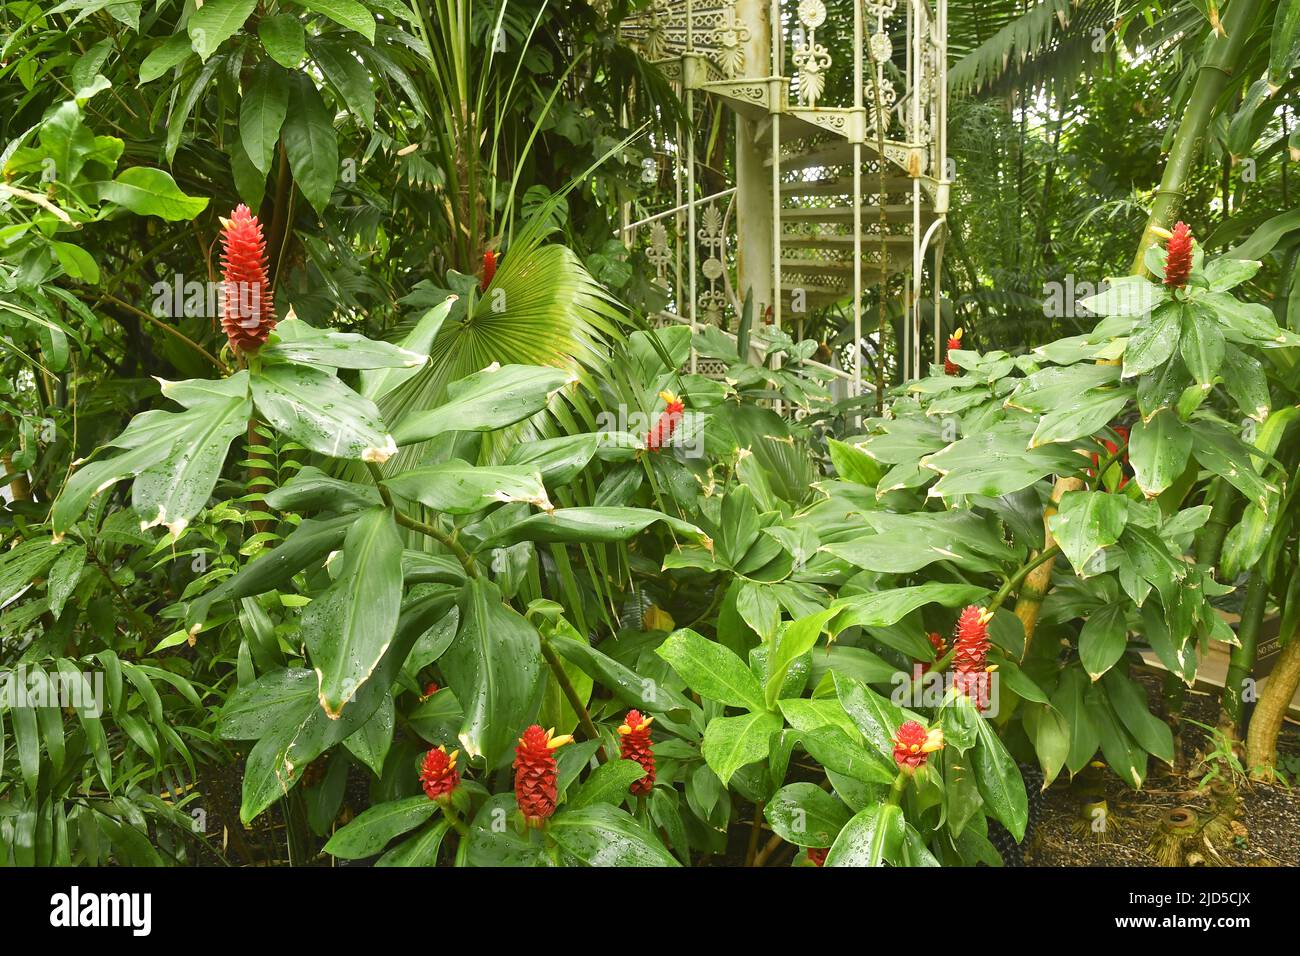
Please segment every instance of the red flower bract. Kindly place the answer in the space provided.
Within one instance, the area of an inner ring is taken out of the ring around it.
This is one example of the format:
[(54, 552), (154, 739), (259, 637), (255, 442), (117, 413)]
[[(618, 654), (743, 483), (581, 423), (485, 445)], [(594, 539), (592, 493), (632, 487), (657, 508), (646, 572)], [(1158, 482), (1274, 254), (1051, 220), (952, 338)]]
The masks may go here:
[(451, 794), (460, 783), (460, 775), (456, 768), (457, 750), (448, 754), (443, 746), (427, 751), (418, 775), (424, 790), (430, 800), (438, 800)]
[(646, 718), (638, 711), (634, 709), (628, 712), (624, 722), (618, 729), (622, 759), (631, 760), (640, 765), (645, 772), (645, 776), (631, 783), (628, 790), (634, 795), (640, 796), (650, 793), (653, 788), (656, 777), (655, 760), (650, 733), (650, 724), (654, 718)]
[(483, 260), (482, 275), (480, 287), (480, 291), (486, 291), (493, 279), (498, 266), (496, 254), (492, 251), (486, 251), (483, 255)]
[[(959, 327), (952, 336), (948, 338), (946, 345), (946, 352), (962, 349), (962, 342), (963, 330)], [(945, 353), (944, 369), (946, 375), (953, 376), (961, 374), (961, 368), (949, 358)]]
[(240, 204), (233, 212), (230, 218), (222, 220), (223, 303), (221, 324), (233, 350), (252, 353), (265, 343), (276, 322), (272, 291), (268, 279), (265, 243), (261, 225), (246, 205)]
[(1191, 272), (1193, 247), (1194, 243), (1190, 228), (1185, 222), (1179, 221), (1174, 227), (1167, 244), (1167, 254), (1164, 284), (1171, 288), (1181, 288), (1187, 285)]
[(516, 748), (516, 758), (513, 764), (515, 772), (515, 793), (518, 806), (528, 826), (539, 826), (555, 812), (557, 792), (556, 760), (552, 751), (573, 739), (569, 734), (554, 738), (554, 729), (546, 730), (535, 724), (525, 730)]
[(987, 656), (989, 647), (988, 624), (992, 617), (992, 613), (973, 605), (963, 609), (956, 626), (952, 664), (953, 674), (953, 685), (962, 693), (971, 698), (982, 711), (988, 704), (988, 673)]
[(663, 392), (659, 395), (666, 403), (666, 407), (646, 437), (646, 447), (653, 451), (658, 451), (669, 442), (673, 434), (684, 415), (684, 403), (676, 396), (668, 392)]
[(815, 866), (820, 867), (824, 866), (830, 847), (824, 848), (820, 848), (808, 847), (806, 850), (807, 859), (812, 862)]
[[(1129, 482), (1129, 477), (1123, 474), (1123, 466), (1129, 462), (1129, 454), (1126, 446), (1125, 451), (1122, 456), (1121, 476), (1116, 490), (1121, 489)], [(1119, 447), (1117, 443), (1105, 438), (1100, 438), (1106, 450), (1108, 458), (1116, 453)], [(1111, 429), (1120, 436), (1126, 445), (1129, 439), (1129, 429), (1121, 425), (1110, 425)], [(1096, 470), (1101, 465), (1100, 454), (1095, 452), (1091, 454), (1093, 469), (1088, 470), (1089, 476), (1095, 476)]]
[(924, 765), (929, 754), (943, 748), (943, 736), (940, 728), (928, 730), (918, 722), (909, 720), (900, 725), (893, 738), (894, 747), (893, 756), (899, 768), (911, 772)]
[[(944, 656), (947, 651), (947, 645), (942, 636), (936, 632), (930, 632), (927, 636), (928, 641), (934, 650), (936, 661)], [(933, 666), (933, 662), (923, 662), (921, 668), (921, 673), (928, 673)]]
[(436, 682), (429, 682), (418, 699), (423, 702), (429, 699), (439, 692), (440, 688)]

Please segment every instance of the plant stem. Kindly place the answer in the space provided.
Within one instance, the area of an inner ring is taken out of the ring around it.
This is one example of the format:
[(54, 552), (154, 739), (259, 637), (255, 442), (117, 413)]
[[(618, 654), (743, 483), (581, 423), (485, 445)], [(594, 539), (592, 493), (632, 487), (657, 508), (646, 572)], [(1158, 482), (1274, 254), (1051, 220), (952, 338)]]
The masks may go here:
[[(228, 374), (231, 370), (228, 365), (175, 327), (159, 320), (156, 316), (110, 294), (105, 293), (100, 298), (110, 302), (130, 313), (145, 320), (170, 335), (176, 338), (201, 355), (222, 372)], [(78, 294), (80, 298), (87, 299), (87, 296)]]
[[(547, 639), (538, 634), (542, 653), (549, 666), (556, 681), (570, 706), (578, 717), (580, 725), (587, 739), (602, 741), (599, 732), (595, 726), (586, 707), (570, 681), (557, 654)], [(595, 753), (600, 763), (606, 763), (609, 759), (601, 745)]]
[(378, 465), (373, 462), (366, 462), (367, 467), (370, 472), (385, 506), (393, 512), (396, 523), (435, 539), (450, 551), (459, 561), (469, 577), (479, 579), (480, 573), (476, 561), (453, 537), (435, 526), (418, 520), (409, 516), (397, 508), (387, 487), (383, 484), (384, 476)]
[(887, 801), (887, 805), (898, 807), (900, 805), (902, 796), (911, 775), (906, 770), (900, 770), (893, 783)]
[(1061, 552), (1060, 545), (1054, 545), (1032, 556), (1011, 577), (1007, 578), (988, 606), (988, 611), (995, 612), (999, 609), (1011, 592), (1017, 588), (1033, 570), (1037, 568), (1045, 562), (1054, 560)]
[(456, 810), (449, 797), (444, 797), (439, 803), (444, 816), (462, 839), (467, 839), (470, 835), (468, 827)]
[(1222, 703), (1224, 723), (1233, 739), (1237, 740), (1242, 716), (1242, 699), (1245, 682), (1251, 677), (1255, 664), (1258, 638), (1268, 598), (1268, 582), (1258, 564), (1250, 575), (1238, 630), (1239, 645), (1233, 649), (1225, 681)]
[(746, 852), (746, 867), (758, 866), (758, 842), (762, 827), (764, 802), (759, 800), (755, 805), (755, 809)]
[[(1051, 585), (1051, 579), (1056, 555), (1052, 555), (1052, 560), (1040, 563), (1025, 577), (1019, 590), (1014, 612), (1021, 621), (1024, 632), (1024, 650), (1020, 659), (1026, 658), (1032, 643), (1041, 606)], [(1063, 477), (1056, 480), (1043, 516), (1044, 538), (1044, 554), (1055, 545), (1055, 538), (1050, 526), (1050, 518), (1056, 514), (1060, 502), (1067, 492), (1083, 489), (1084, 481), (1076, 477)]]
[(1203, 141), (1210, 128), (1222, 96), (1262, 7), (1261, 0), (1231, 0), (1222, 23), (1227, 36), (1211, 35), (1185, 110), (1179, 123), (1149, 217), (1132, 266), (1132, 274), (1146, 276), (1145, 253), (1155, 240), (1154, 228), (1168, 228), (1180, 209), (1185, 196), (1186, 185), (1195, 164), (1202, 154)]

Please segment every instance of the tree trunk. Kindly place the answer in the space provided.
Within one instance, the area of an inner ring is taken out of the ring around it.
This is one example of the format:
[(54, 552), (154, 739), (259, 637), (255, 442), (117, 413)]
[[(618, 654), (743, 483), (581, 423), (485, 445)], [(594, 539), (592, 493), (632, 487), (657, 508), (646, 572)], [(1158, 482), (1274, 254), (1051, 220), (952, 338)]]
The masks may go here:
[(1270, 780), (1275, 776), (1277, 739), (1291, 700), (1300, 684), (1300, 632), (1293, 633), (1277, 659), (1260, 695), (1249, 725), (1247, 737), (1247, 769), (1255, 779)]

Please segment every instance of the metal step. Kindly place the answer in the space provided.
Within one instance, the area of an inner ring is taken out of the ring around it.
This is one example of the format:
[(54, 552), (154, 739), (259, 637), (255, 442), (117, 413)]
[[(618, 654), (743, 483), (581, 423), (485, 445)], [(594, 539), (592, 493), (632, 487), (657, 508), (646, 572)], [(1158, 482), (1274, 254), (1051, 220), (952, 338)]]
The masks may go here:
[[(799, 222), (853, 223), (853, 208), (846, 206), (836, 206), (823, 208), (810, 208), (787, 207), (781, 210), (782, 222), (792, 223)], [(913, 218), (913, 208), (910, 204), (893, 204), (884, 206), (887, 221), (895, 223), (911, 222)], [(861, 209), (863, 223), (879, 222), (880, 214), (880, 207), (863, 205)], [(936, 218), (933, 210), (923, 205), (921, 211), (921, 220), (923, 228)]]
[[(827, 195), (851, 197), (853, 189), (852, 175), (840, 177), (832, 177), (813, 180), (782, 183), (780, 189), (782, 196), (823, 196)], [(908, 177), (886, 176), (886, 195), (906, 193), (910, 195), (913, 181)], [(864, 173), (861, 178), (861, 185), (864, 196), (876, 195), (879, 188), (879, 178), (877, 174)]]
[[(791, 259), (782, 261), (781, 265), (783, 276), (787, 274), (800, 274), (821, 276), (843, 280), (846, 288), (853, 278), (853, 263), (849, 260), (807, 260)], [(890, 255), (890, 273), (901, 271), (907, 263), (902, 256)], [(865, 280), (868, 275), (878, 276), (879, 270), (874, 263), (862, 262), (862, 274)], [(789, 280), (783, 279), (783, 285)], [(910, 256), (905, 258), (910, 262)]]
[[(783, 249), (832, 249), (851, 252), (854, 246), (853, 236), (836, 233), (817, 235), (791, 234), (781, 236), (781, 245)], [(885, 242), (888, 247), (905, 246), (910, 249), (912, 237), (908, 235), (890, 235), (885, 237)], [(864, 235), (862, 239), (863, 249), (880, 246), (879, 236)]]

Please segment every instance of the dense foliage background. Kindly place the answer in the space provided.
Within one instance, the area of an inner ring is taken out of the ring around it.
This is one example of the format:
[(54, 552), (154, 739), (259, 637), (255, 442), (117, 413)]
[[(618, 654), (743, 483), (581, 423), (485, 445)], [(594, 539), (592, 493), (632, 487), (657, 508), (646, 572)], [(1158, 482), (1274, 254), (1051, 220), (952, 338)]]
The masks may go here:
[[(835, 309), (805, 327), (805, 343), (747, 320), (740, 341), (652, 326), (665, 296), (643, 251), (619, 240), (620, 218), (662, 184), (641, 175), (658, 131), (684, 121), (709, 132), (719, 182), (729, 180), (732, 127), (703, 97), (695, 117), (616, 30), (631, 5), (399, 0), (6, 1), (0, 64), (0, 433), (6, 506), (0, 513), (0, 668), (95, 688), (103, 708), (0, 702), (0, 861), (9, 864), (309, 863), (377, 857), (382, 865), (767, 862), (788, 842), (802, 863), (999, 864), (1030, 818), (1023, 768), (1044, 781), (1085, 772), (1096, 757), (1137, 788), (1154, 762), (1177, 764), (1180, 697), (1215, 644), (1232, 648), (1221, 726), (1230, 783), (1274, 776), (1278, 728), (1300, 675), (1300, 583), (1294, 486), (1300, 319), (1300, 211), (1294, 208), (1300, 2), (951, 2), (954, 192), (943, 324), (966, 331), (949, 367), (893, 390), (884, 415), (861, 421), (802, 361), (849, 334)], [(259, 217), (278, 328), (262, 351), (232, 350), (220, 322), (230, 218), (241, 202)], [(993, 701), (959, 679), (937, 698), (896, 696), (915, 666), (964, 676), (995, 666)], [(1247, 730), (1258, 636), (1267, 620), (1285, 646)], [(1182, 219), (1196, 249), (1180, 281), (1156, 237)], [(1171, 674), (1162, 704), (1131, 676), (1145, 649)], [(723, 380), (682, 373), (692, 347), (727, 366)], [(911, 720), (929, 749), (907, 751)]]

